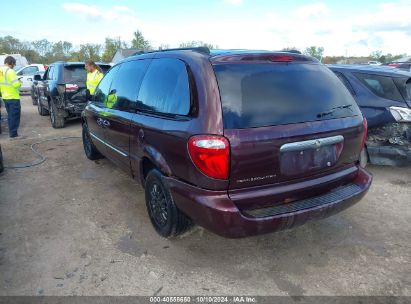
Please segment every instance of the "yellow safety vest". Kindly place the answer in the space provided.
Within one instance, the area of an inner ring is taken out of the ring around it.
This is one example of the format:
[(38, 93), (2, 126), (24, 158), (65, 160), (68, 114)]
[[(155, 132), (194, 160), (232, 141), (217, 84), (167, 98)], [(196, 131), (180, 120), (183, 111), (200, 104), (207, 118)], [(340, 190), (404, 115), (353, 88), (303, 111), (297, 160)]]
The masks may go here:
[(86, 86), (88, 90), (89, 88), (90, 94), (94, 94), (96, 88), (103, 77), (103, 74), (99, 71), (97, 69), (93, 72), (91, 72), (87, 73), (87, 77)]
[(0, 68), (0, 89), (2, 97), (5, 100), (15, 99), (19, 100), (20, 99), (19, 88), (21, 87), (21, 83), (17, 78), (16, 72), (12, 69), (6, 66)]
[(112, 109), (115, 104), (117, 101), (118, 100), (117, 95), (116, 93), (112, 93), (107, 96), (106, 104), (105, 104), (107, 108)]

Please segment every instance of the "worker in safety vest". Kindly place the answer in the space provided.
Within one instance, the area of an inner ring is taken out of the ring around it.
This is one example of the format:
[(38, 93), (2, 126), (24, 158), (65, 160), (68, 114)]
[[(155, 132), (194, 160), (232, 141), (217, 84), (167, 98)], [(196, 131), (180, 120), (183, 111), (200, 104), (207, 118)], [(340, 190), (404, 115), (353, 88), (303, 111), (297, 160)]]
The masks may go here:
[(91, 60), (87, 60), (85, 63), (85, 67), (88, 73), (87, 74), (86, 86), (90, 93), (91, 94), (93, 95), (96, 89), (96, 88), (103, 77), (103, 73), (101, 69), (95, 62)]
[(16, 64), (15, 58), (11, 56), (7, 56), (4, 61), (4, 66), (0, 68), (0, 89), (2, 98), (5, 104), (6, 110), (8, 114), (8, 120), (9, 134), (10, 138), (14, 138), (18, 137), (18, 129), (20, 122), (21, 110), (20, 97), (19, 90), (22, 84), (20, 80), (17, 77), (16, 73), (13, 69)]

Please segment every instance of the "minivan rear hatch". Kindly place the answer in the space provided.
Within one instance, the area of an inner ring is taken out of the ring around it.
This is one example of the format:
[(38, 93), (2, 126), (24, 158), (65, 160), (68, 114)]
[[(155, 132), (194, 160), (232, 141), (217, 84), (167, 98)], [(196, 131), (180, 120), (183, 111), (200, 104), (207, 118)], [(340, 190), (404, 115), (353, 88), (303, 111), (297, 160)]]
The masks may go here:
[(219, 87), (223, 111), (224, 135), (229, 141), (231, 149), (230, 172), (230, 190), (292, 181), (297, 182), (305, 179), (332, 173), (354, 165), (358, 160), (363, 138), (363, 120), (362, 115), (352, 96), (336, 76), (326, 67), (310, 57), (296, 54), (278, 53), (244, 54), (211, 58)]

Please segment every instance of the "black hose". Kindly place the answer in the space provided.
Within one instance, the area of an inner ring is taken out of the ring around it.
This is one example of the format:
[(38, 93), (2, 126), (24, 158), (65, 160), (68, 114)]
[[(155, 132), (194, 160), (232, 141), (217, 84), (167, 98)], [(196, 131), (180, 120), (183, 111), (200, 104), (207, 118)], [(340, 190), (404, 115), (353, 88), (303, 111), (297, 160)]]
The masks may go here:
[(49, 139), (45, 139), (34, 143), (29, 147), (32, 151), (39, 159), (31, 163), (23, 164), (16, 164), (12, 165), (4, 166), (4, 168), (11, 169), (17, 169), (33, 167), (41, 164), (45, 162), (46, 161), (46, 157), (39, 152), (37, 151), (35, 147), (40, 144), (45, 142), (61, 140), (72, 139), (79, 139), (82, 137), (76, 136), (69, 136), (65, 137), (58, 137)]

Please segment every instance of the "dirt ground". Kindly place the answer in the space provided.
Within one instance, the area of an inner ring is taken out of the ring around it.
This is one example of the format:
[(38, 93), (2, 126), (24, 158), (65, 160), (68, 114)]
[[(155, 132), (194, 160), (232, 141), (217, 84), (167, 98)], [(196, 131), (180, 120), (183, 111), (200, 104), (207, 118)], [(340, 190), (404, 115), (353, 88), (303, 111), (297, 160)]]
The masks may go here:
[[(198, 227), (174, 240), (163, 239), (154, 232), (147, 216), (142, 188), (107, 160), (93, 162), (85, 159), (80, 138), (41, 143), (38, 148), (48, 159), (40, 166), (24, 169), (9, 169), (0, 175), (0, 295), (239, 295), (411, 295), (411, 168), (369, 167), (374, 176), (374, 183), (368, 195), (357, 205), (335, 216), (319, 221), (315, 221), (295, 229), (244, 239), (225, 239)], [(6, 165), (33, 161), (35, 157), (30, 150), (30, 144), (41, 139), (65, 136), (80, 136), (80, 121), (71, 121), (66, 128), (57, 130), (51, 128), (49, 118), (39, 116), (29, 97), (24, 97), (22, 121), (20, 132), (25, 138), (11, 142), (4, 133), (0, 137)]]

